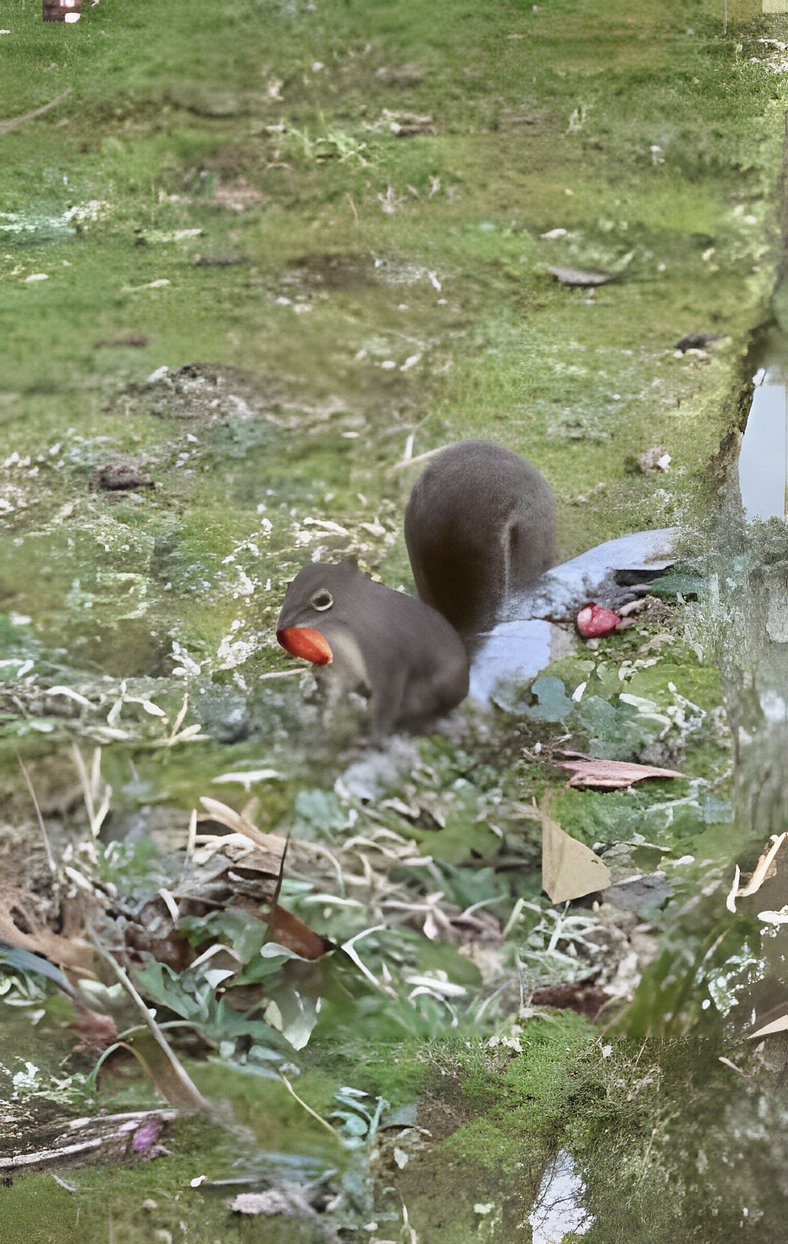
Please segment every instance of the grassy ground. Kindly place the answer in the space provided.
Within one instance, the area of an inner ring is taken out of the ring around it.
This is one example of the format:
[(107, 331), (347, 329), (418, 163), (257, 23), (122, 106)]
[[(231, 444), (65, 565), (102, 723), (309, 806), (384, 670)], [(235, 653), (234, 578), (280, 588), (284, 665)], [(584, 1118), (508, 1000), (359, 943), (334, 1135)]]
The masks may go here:
[[(3, 433), (16, 458), (4, 468), (14, 534), (5, 574), (7, 606), (37, 619), (37, 635), (50, 649), (66, 636), (70, 664), (84, 663), (86, 649), (109, 674), (158, 672), (174, 635), (209, 660), (240, 615), (241, 637), (256, 647), (263, 623), (266, 667), (277, 661), (270, 631), (284, 584), (303, 555), (293, 548), (293, 521), (313, 514), (347, 526), (348, 538), (323, 537), (328, 547), (354, 546), (391, 581), (408, 578), (398, 525), (411, 473), (390, 471), (412, 430), (417, 453), (454, 437), (484, 432), (526, 452), (547, 473), (560, 499), (560, 550), (566, 557), (609, 535), (697, 515), (710, 460), (735, 414), (739, 360), (769, 293), (779, 159), (780, 79), (720, 32), (713, 4), (678, 18), (670, 8), (634, 19), (623, 6), (498, 7), (494, 17), (462, 3), (425, 15), (415, 6), (236, 6), (221, 17), (139, 2), (132, 12), (107, 0), (75, 31), (39, 26), (22, 5), (4, 52), (3, 115), (16, 116), (69, 92), (47, 115), (4, 134), (0, 193), (10, 218), (3, 232)], [(160, 367), (197, 361), (243, 369), (235, 387), (263, 420), (167, 419), (167, 393), (155, 409), (121, 395)], [(128, 501), (89, 492), (92, 469), (114, 457), (132, 457), (158, 486)], [(591, 295), (558, 286), (546, 269), (555, 263), (622, 271), (622, 280)], [(674, 357), (677, 337), (701, 329), (726, 335), (713, 361)], [(659, 444), (673, 456), (668, 477), (632, 473), (636, 456)], [(244, 601), (222, 563), (242, 545), (236, 559), (257, 590)], [(389, 114), (428, 118), (413, 137), (394, 137)], [(192, 598), (187, 618), (167, 594), (171, 582)], [(385, 535), (364, 536), (357, 524), (379, 515)], [(243, 541), (265, 536), (259, 558)], [(261, 504), (272, 530), (261, 532)]]
[[(723, 36), (719, 4), (704, 0), (639, 7), (616, 0), (490, 3), (347, 0), (212, 3), (100, 0), (75, 28), (41, 24), (38, 5), (9, 0), (0, 37), (0, 505), (6, 530), (0, 579), (0, 670), (4, 675), (0, 784), (10, 825), (9, 872), (38, 847), (14, 753), (28, 760), (39, 798), (67, 831), (80, 820), (62, 795), (73, 783), (71, 741), (103, 743), (116, 831), (159, 817), (166, 830), (207, 791), (243, 805), (237, 786), (210, 787), (224, 772), (276, 763), (284, 778), (263, 787), (258, 823), (333, 845), (350, 828), (396, 832), (438, 861), (420, 896), (439, 884), (458, 909), (483, 901), (503, 924), (517, 901), (538, 902), (538, 828), (522, 807), (552, 784), (531, 750), (562, 732), (609, 755), (643, 756), (656, 738), (618, 698), (623, 660), (628, 690), (675, 716), (665, 755), (708, 787), (682, 785), (683, 812), (663, 785), (651, 796), (558, 794), (552, 811), (571, 832), (648, 871), (694, 852), (699, 862), (680, 876), (675, 907), (647, 914), (664, 961), (636, 1018), (637, 1033), (662, 1032), (665, 990), (682, 1000), (692, 948), (681, 914), (731, 849), (729, 757), (716, 670), (697, 619), (676, 611), (558, 669), (568, 695), (584, 679), (596, 700), (540, 725), (526, 715), (461, 741), (423, 743), (419, 770), (401, 793), (421, 808), (416, 828), (397, 810), (367, 810), (332, 787), (359, 748), (322, 733), (297, 683), (260, 679), (287, 667), (271, 633), (286, 582), (310, 554), (356, 552), (390, 584), (409, 583), (400, 519), (414, 471), (395, 469), (412, 434), (415, 454), (461, 436), (486, 435), (528, 454), (556, 488), (562, 557), (628, 530), (682, 521), (708, 531), (717, 516), (717, 452), (739, 420), (751, 336), (766, 316), (778, 261), (784, 84), (772, 38), (785, 38), (785, 19), (760, 19), (741, 3)], [(583, 1162), (601, 1244), (631, 1239), (660, 1205), (662, 1239), (675, 1229), (660, 1192), (685, 1146), (696, 1157), (702, 1142), (679, 1127), (683, 1053), (640, 1061), (623, 1039), (610, 1063), (589, 1026), (554, 1017), (512, 1036), (518, 957), (533, 930), (519, 925), (508, 948), (509, 991), (486, 1013), (469, 1000), (454, 1044), (446, 1011), (381, 1008), (362, 992), (328, 1007), (304, 1056), (305, 1098), (324, 1115), (344, 1082), (404, 1106), (420, 1092), (435, 1144), (404, 1169), (383, 1149), (375, 1186), (396, 1185), (423, 1244), (528, 1238), (524, 1217), (548, 1155), (568, 1144)], [(400, 978), (438, 967), (485, 999), (485, 952), (431, 944), (414, 926), (370, 947), (375, 965), (391, 954)], [(38, 1176), (13, 1188), (14, 1238), (52, 1239), (62, 1212)], [(705, 1186), (687, 1176), (681, 1186), (691, 1239), (710, 1204), (726, 1231), (739, 1205), (714, 1172)], [(318, 909), (296, 879), (287, 900), (336, 941), (373, 922), (374, 895), (353, 921), (342, 908)], [(108, 1226), (99, 1170), (84, 1185), (79, 1241), (127, 1238)], [(189, 1136), (163, 1180), (161, 1230), (195, 1167)], [(187, 690), (209, 740), (161, 748)], [(116, 494), (99, 488), (97, 471), (111, 462), (130, 463), (156, 486)], [(555, 264), (617, 274), (595, 292), (561, 287), (547, 270)], [(162, 706), (166, 723), (127, 703), (116, 736), (106, 729), (124, 679), (127, 692)], [(144, 1196), (145, 1171), (107, 1175), (119, 1207)], [(209, 1227), (190, 1203), (188, 1237), (199, 1244), (231, 1229), (223, 1207)], [(355, 1167), (344, 1182), (349, 1223), (373, 1211)], [(722, 334), (709, 354), (676, 356), (675, 341), (694, 330)], [(710, 1119), (717, 1045), (692, 1068)], [(672, 686), (707, 713), (702, 729), (681, 731)], [(672, 455), (667, 475), (640, 473), (636, 456), (657, 445)], [(44, 693), (55, 683), (83, 695), (70, 722)], [(404, 1229), (398, 1198), (385, 1202), (379, 1235)], [(435, 1187), (459, 1207), (452, 1223), (434, 1217)], [(424, 809), (436, 791), (447, 818), (441, 836)], [(244, 1101), (218, 1071), (204, 1091)], [(640, 1209), (614, 1215), (605, 1188)], [(513, 1042), (505, 1056), (482, 1044), (493, 1033)], [(408, 874), (406, 849), (386, 876)], [(289, 1144), (310, 1149), (294, 1123)]]

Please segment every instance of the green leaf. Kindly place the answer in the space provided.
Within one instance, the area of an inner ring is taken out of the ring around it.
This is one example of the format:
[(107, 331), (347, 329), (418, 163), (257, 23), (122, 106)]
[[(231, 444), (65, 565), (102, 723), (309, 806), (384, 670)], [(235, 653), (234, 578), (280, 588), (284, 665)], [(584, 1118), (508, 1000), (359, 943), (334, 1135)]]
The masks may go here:
[(183, 917), (178, 924), (178, 931), (185, 934), (191, 945), (198, 947), (209, 943), (220, 942), (231, 947), (245, 965), (258, 955), (268, 935), (269, 924), (238, 908), (229, 908), (225, 910), (211, 913), (205, 917)]
[(54, 983), (72, 999), (77, 999), (79, 995), (63, 972), (45, 958), (25, 949), (0, 943), (0, 964), (21, 972), (25, 975), (34, 975), (48, 979)]
[(366, 1135), (368, 1130), (369, 1125), (368, 1120), (363, 1119), (357, 1114), (352, 1114), (346, 1111), (333, 1111), (328, 1118), (335, 1118), (345, 1120), (341, 1130), (344, 1135), (351, 1137), (362, 1137)]
[(263, 946), (259, 947), (255, 955), (247, 964), (245, 970), (236, 977), (236, 984), (259, 983), (276, 976), (287, 962), (294, 961), (305, 962), (302, 956), (275, 942), (266, 942)]
[(271, 1000), (278, 1010), (280, 1022), (272, 1021), (276, 1028), (294, 1049), (301, 1050), (306, 1046), (317, 1022), (321, 999), (305, 995), (288, 985), (279, 989), (272, 996)]
[(136, 982), (145, 997), (160, 1006), (165, 1007), (185, 1019), (196, 1022), (206, 1017), (209, 988), (203, 982), (203, 990), (198, 997), (199, 986), (196, 976), (187, 972), (178, 974), (168, 965), (152, 959), (134, 972)]
[(300, 791), (295, 799), (295, 824), (296, 836), (310, 840), (326, 837), (347, 828), (349, 823), (349, 813), (334, 792), (320, 789)]
[(559, 678), (552, 676), (539, 677), (532, 685), (531, 690), (539, 704), (525, 707), (522, 711), (525, 716), (534, 721), (555, 722), (562, 722), (569, 716), (574, 707), (574, 703), (567, 694), (563, 683)]

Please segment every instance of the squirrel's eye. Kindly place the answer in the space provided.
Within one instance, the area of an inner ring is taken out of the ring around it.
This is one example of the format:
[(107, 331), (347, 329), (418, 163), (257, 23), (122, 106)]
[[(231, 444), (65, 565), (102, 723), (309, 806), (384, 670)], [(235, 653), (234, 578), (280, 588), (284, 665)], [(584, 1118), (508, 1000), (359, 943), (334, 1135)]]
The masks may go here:
[(333, 597), (327, 589), (319, 589), (310, 599), (310, 603), (315, 610), (323, 611), (331, 608), (334, 602)]

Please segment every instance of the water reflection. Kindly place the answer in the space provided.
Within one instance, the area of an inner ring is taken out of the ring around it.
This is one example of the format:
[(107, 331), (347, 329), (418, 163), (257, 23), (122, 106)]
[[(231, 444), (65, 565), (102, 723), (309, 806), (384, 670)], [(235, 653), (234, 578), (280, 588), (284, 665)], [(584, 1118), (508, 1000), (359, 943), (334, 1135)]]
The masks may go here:
[(788, 370), (776, 362), (770, 362), (767, 366), (759, 369), (754, 378), (754, 393), (739, 456), (739, 482), (742, 502), (748, 520), (785, 517), (788, 489)]
[(528, 1217), (532, 1230), (532, 1244), (561, 1244), (569, 1236), (574, 1239), (587, 1233), (594, 1223), (594, 1219), (584, 1206), (585, 1186), (572, 1157), (566, 1150), (561, 1150), (549, 1166), (543, 1176), (534, 1206)]
[(759, 700), (765, 718), (768, 725), (783, 725), (788, 724), (788, 700), (774, 689), (766, 689), (760, 693)]

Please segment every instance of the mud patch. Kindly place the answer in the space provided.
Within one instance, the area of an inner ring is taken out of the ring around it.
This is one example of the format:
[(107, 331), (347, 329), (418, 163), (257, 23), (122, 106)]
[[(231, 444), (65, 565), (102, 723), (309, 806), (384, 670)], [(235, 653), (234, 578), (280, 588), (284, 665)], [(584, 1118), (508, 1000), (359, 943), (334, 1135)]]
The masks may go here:
[(248, 115), (253, 108), (262, 104), (264, 97), (260, 95), (256, 98), (236, 92), (220, 89), (212, 89), (200, 83), (184, 82), (170, 88), (168, 95), (168, 101), (172, 107), (209, 120), (222, 120)]
[(191, 363), (175, 369), (165, 366), (158, 368), (143, 382), (130, 385), (123, 392), (116, 405), (109, 408), (112, 413), (143, 414), (165, 419), (187, 420), (205, 427), (211, 427), (221, 422), (270, 417), (269, 401), (276, 398), (269, 381), (265, 381), (266, 395), (261, 394), (261, 382), (242, 370), (201, 363)]
[(94, 486), (99, 489), (107, 491), (122, 491), (140, 488), (151, 488), (155, 486), (153, 481), (146, 476), (135, 463), (127, 462), (110, 462), (98, 469), (94, 479)]
[(423, 265), (398, 255), (379, 255), (352, 252), (328, 252), (304, 255), (290, 261), (280, 279), (280, 283), (286, 285), (296, 284), (309, 289), (335, 291), (376, 286), (398, 287), (424, 285), (437, 292), (442, 291), (442, 282), (434, 271)]
[(243, 213), (250, 208), (262, 204), (267, 199), (264, 194), (241, 178), (232, 184), (222, 184), (217, 186), (214, 192), (213, 200), (214, 204), (237, 214)]
[(325, 252), (299, 256), (288, 264), (280, 278), (280, 285), (306, 287), (314, 289), (339, 290), (374, 285), (376, 280), (376, 261), (373, 255), (353, 252)]

